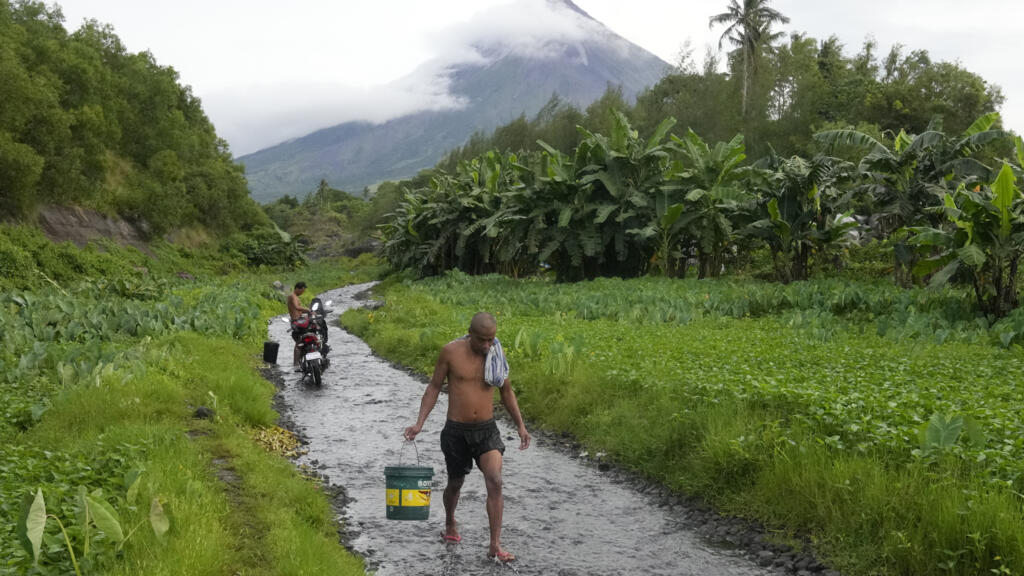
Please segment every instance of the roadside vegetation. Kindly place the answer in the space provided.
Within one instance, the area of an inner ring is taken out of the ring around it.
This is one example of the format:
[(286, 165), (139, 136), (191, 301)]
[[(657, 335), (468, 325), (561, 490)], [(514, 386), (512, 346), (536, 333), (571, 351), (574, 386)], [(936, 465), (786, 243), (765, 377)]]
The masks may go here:
[[(95, 574), (316, 573), (363, 574), (362, 562), (339, 546), (336, 519), (316, 480), (302, 478), (294, 466), (253, 439), (275, 425), (277, 414), (270, 408), (275, 387), (259, 375), (259, 350), (269, 317), (283, 312), (283, 295), (269, 286), (276, 273), (232, 273), (231, 254), (193, 254), (162, 244), (154, 258), (116, 244), (78, 248), (50, 243), (33, 229), (4, 227), (0, 231), (7, 253), (22, 258), (3, 277), (0, 314), (0, 492), (0, 574), (62, 573)], [(369, 257), (302, 271), (312, 291), (375, 277), (377, 263)], [(204, 418), (195, 417), (200, 406), (213, 411)]]

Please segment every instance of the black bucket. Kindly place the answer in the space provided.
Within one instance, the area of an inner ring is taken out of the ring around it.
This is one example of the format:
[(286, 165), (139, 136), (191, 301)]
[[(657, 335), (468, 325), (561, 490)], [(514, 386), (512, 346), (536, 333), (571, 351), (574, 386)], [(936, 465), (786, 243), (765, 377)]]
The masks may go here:
[(263, 360), (268, 363), (272, 364), (276, 364), (280, 344), (277, 342), (266, 341), (264, 344), (263, 355)]

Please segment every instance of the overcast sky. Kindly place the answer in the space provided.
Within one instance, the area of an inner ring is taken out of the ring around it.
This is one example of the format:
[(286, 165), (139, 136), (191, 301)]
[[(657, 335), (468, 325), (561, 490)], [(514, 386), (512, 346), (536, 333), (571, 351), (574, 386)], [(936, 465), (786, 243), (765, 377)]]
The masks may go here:
[[(458, 105), (438, 82), (426, 82), (422, 66), (473, 57), (469, 44), (504, 31), (523, 37), (535, 26), (553, 34), (567, 34), (564, 20), (545, 11), (544, 0), (307, 0), (291, 2), (264, 0), (177, 0), (171, 3), (142, 0), (67, 0), (59, 2), (71, 31), (89, 17), (111, 25), (130, 51), (151, 50), (159, 64), (175, 67), (185, 84), (190, 84), (219, 132), (237, 156), (350, 119), (380, 121), (419, 109)], [(936, 60), (954, 60), (1002, 88), (1006, 101), (1003, 108), (1004, 125), (1024, 134), (1024, 62), (1018, 41), (1024, 37), (1024, 2), (1016, 0), (775, 0), (771, 5), (792, 19), (782, 30), (803, 32), (820, 39), (835, 33), (846, 46), (848, 54), (858, 51), (867, 36), (875, 37), (883, 54), (894, 43), (928, 50)], [(576, 4), (619, 34), (673, 64), (688, 38), (699, 64), (707, 46), (716, 47), (721, 30), (708, 30), (708, 17), (724, 10), (727, 0), (576, 0)]]

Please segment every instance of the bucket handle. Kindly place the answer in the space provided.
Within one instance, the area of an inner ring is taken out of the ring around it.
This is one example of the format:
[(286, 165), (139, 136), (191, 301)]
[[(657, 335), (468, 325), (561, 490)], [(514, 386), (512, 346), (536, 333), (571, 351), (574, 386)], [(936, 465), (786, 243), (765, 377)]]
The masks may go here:
[(401, 466), (405, 447), (409, 444), (413, 445), (416, 455), (416, 463), (418, 467), (420, 463), (420, 460), (418, 452), (418, 448), (414, 440), (405, 440), (402, 445), (400, 452), (399, 466)]

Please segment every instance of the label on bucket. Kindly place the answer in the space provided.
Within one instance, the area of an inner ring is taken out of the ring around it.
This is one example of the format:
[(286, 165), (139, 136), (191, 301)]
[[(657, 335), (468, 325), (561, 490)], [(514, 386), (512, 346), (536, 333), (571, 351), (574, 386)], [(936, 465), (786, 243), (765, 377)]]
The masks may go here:
[(397, 506), (408, 507), (429, 506), (431, 490), (414, 490), (386, 489), (386, 502), (387, 506)]
[(430, 502), (430, 490), (407, 490), (402, 493), (402, 506), (429, 506)]

